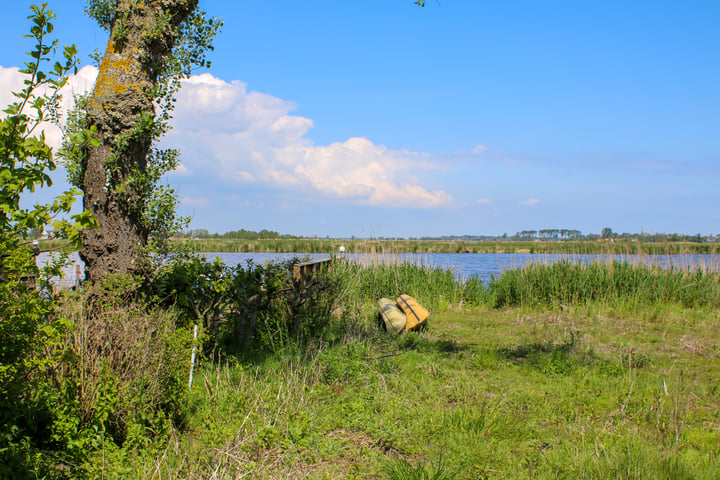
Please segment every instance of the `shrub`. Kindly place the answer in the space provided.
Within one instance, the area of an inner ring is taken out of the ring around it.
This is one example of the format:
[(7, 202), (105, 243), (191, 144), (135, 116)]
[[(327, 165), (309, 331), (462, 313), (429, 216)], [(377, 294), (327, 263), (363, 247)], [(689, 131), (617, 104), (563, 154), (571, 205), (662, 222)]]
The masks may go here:
[[(169, 421), (182, 425), (182, 402), (186, 392), (193, 338), (191, 329), (177, 324), (177, 314), (142, 300), (133, 300), (126, 297), (137, 290), (138, 285), (131, 275), (115, 275), (105, 279), (91, 295), (85, 293), (82, 306), (96, 313), (88, 316), (78, 307), (79, 301), (69, 304), (75, 307), (73, 318), (76, 326), (71, 341), (71, 349), (77, 361), (78, 389), (76, 393), (79, 411), (84, 424), (95, 425), (109, 433), (116, 444), (121, 445), (127, 440), (142, 442), (164, 431)], [(94, 305), (87, 305), (88, 298)]]
[(63, 396), (54, 373), (65, 364), (67, 359), (63, 351), (64, 335), (71, 326), (67, 320), (58, 316), (48, 283), (41, 278), (37, 289), (27, 282), (28, 275), (39, 275), (38, 270), (28, 249), (20, 247), (15, 241), (6, 241), (0, 238), (0, 250), (6, 252), (0, 260), (0, 367), (0, 459), (0, 478), (12, 478), (37, 469), (39, 450), (53, 452), (62, 447), (52, 439), (52, 428), (58, 417), (54, 407)]
[(311, 283), (303, 284), (294, 282), (292, 278), (292, 266), (298, 259), (269, 264), (265, 267), (250, 263), (232, 268), (226, 266), (218, 259), (211, 263), (196, 255), (187, 254), (174, 257), (160, 271), (152, 286), (152, 294), (161, 305), (176, 308), (184, 324), (199, 323), (207, 333), (206, 351), (219, 347), (226, 353), (248, 355), (279, 350), (292, 345), (300, 345), (323, 333), (329, 321), (334, 305), (334, 283), (326, 273), (319, 273)]

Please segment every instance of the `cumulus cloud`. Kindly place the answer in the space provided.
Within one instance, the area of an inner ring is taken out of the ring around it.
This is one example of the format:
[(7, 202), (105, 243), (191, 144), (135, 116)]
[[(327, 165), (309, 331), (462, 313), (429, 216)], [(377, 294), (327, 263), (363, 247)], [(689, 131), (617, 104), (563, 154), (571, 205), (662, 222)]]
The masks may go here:
[(492, 203), (492, 200), (488, 198), (481, 198), (476, 201), (477, 204), (482, 205), (488, 205)]
[[(93, 86), (97, 75), (97, 68), (92, 66), (85, 66), (74, 75), (70, 76), (67, 83), (60, 92), (62, 96), (60, 106), (61, 112), (66, 112), (74, 106), (76, 96), (87, 93)], [(20, 91), (24, 86), (24, 81), (28, 76), (21, 73), (17, 67), (0, 67), (0, 104), (2, 110), (8, 105), (18, 100), (12, 93)], [(46, 137), (47, 144), (57, 150), (62, 142), (62, 132), (58, 126), (48, 122), (44, 122), (40, 126)], [(49, 89), (45, 87), (36, 92), (39, 95), (49, 93)], [(1, 112), (0, 116), (5, 116)]]
[(422, 185), (418, 177), (410, 173), (435, 169), (425, 153), (391, 150), (361, 137), (353, 138), (323, 146), (313, 144), (306, 135), (313, 125), (312, 119), (290, 114), (297, 107), (293, 103), (260, 92), (248, 92), (245, 84), (240, 82), (226, 82), (209, 74), (202, 74), (185, 81), (178, 97), (173, 130), (168, 136), (167, 143), (181, 147), (183, 164), (191, 174), (217, 176), (233, 184), (257, 183), (279, 188), (313, 192), (326, 196), (358, 204), (399, 207), (436, 207), (449, 204), (453, 197), (441, 190), (431, 190)]
[(17, 98), (12, 95), (12, 92), (16, 92), (22, 89), (24, 85), (23, 84), (24, 76), (19, 73), (19, 69), (16, 67), (4, 67), (0, 66), (0, 106), (4, 107), (17, 100)]
[[(377, 206), (431, 208), (450, 204), (453, 200), (451, 195), (442, 190), (427, 188), (420, 179), (420, 174), (440, 168), (425, 153), (390, 149), (359, 136), (327, 145), (315, 145), (306, 135), (313, 125), (312, 119), (290, 114), (297, 106), (293, 103), (264, 93), (248, 91), (245, 84), (237, 81), (227, 82), (206, 72), (186, 80), (178, 93), (173, 122), (173, 128), (163, 140), (162, 145), (180, 149), (182, 165), (174, 174), (178, 180), (194, 182), (210, 190), (215, 182), (228, 182), (241, 188), (251, 184), (311, 193), (356, 204)], [(70, 79), (63, 91), (63, 108), (66, 112), (73, 104), (73, 96), (87, 92), (93, 87), (98, 68), (86, 66)], [(22, 88), (23, 76), (16, 68), (0, 68), (0, 103), (6, 105), (15, 100), (11, 93)], [(43, 125), (49, 145), (58, 148), (61, 143), (61, 131), (55, 125)], [(206, 199), (185, 197), (181, 204), (203, 207)]]
[(536, 198), (530, 198), (526, 200), (520, 202), (521, 205), (531, 207), (536, 205), (540, 203), (540, 200)]

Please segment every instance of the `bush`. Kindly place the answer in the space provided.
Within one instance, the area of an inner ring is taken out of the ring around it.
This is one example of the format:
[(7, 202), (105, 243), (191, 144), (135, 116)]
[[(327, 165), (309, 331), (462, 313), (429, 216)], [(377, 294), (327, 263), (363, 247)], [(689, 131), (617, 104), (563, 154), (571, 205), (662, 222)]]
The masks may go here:
[[(182, 402), (186, 395), (193, 335), (190, 328), (178, 326), (177, 314), (142, 300), (132, 300), (126, 297), (137, 290), (137, 282), (129, 275), (117, 275), (106, 278), (94, 291), (92, 295), (86, 294), (82, 306), (96, 313), (92, 315), (83, 314), (77, 301), (68, 305), (75, 308), (73, 318), (76, 326), (71, 341), (71, 349), (77, 361), (76, 379), (81, 386), (76, 393), (79, 411), (84, 424), (93, 425), (109, 433), (116, 444), (121, 445), (128, 439), (138, 442), (143, 442), (165, 431), (168, 420), (179, 426), (183, 421)], [(88, 298), (92, 305), (87, 305)]]
[(160, 304), (177, 310), (184, 324), (196, 323), (203, 326), (207, 334), (206, 352), (218, 348), (228, 354), (253, 355), (265, 352), (277, 351), (290, 346), (303, 344), (311, 339), (323, 334), (334, 309), (335, 285), (326, 272), (321, 272), (308, 284), (295, 283), (292, 278), (292, 266), (298, 259), (269, 264), (265, 267), (250, 263), (232, 268), (226, 266), (218, 259), (211, 263), (196, 255), (184, 254), (172, 258), (160, 271), (152, 285), (152, 294)]
[(0, 478), (22, 477), (37, 468), (40, 450), (52, 452), (62, 447), (52, 438), (53, 427), (57, 419), (56, 404), (62, 397), (62, 391), (54, 373), (66, 365), (67, 358), (64, 354), (64, 336), (71, 326), (67, 320), (58, 316), (48, 283), (40, 279), (39, 288), (28, 281), (28, 277), (40, 274), (28, 249), (24, 248), (15, 240), (0, 239), (0, 250), (5, 253), (0, 259), (0, 362), (0, 460)]

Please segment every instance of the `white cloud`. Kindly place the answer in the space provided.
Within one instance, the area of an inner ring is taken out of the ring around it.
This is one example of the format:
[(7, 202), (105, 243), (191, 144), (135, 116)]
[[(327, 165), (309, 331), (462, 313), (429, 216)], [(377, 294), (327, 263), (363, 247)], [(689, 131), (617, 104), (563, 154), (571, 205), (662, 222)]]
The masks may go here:
[[(451, 195), (442, 190), (431, 190), (423, 185), (418, 174), (442, 168), (433, 164), (426, 153), (389, 149), (360, 136), (324, 146), (314, 145), (306, 135), (314, 124), (310, 119), (290, 114), (296, 104), (263, 93), (247, 91), (246, 84), (239, 82), (227, 82), (206, 73), (186, 80), (177, 96), (172, 129), (161, 144), (180, 149), (182, 166), (173, 174), (184, 182), (203, 182), (202, 187), (210, 190), (215, 182), (227, 182), (241, 186), (253, 183), (278, 188), (309, 192), (357, 204), (377, 206), (431, 208), (450, 204), (453, 200)], [(70, 79), (64, 90), (63, 108), (66, 112), (73, 105), (73, 96), (87, 92), (93, 87), (98, 68), (86, 66)], [(15, 68), (0, 68), (0, 103), (6, 105), (15, 100), (11, 93), (22, 88), (23, 75)], [(55, 125), (43, 125), (48, 143), (56, 149), (61, 145), (61, 132)], [(206, 206), (205, 199), (184, 197), (182, 205)]]
[(18, 99), (12, 95), (12, 92), (19, 92), (23, 87), (23, 75), (20, 74), (17, 67), (4, 67), (0, 66), (0, 105), (4, 111), (6, 106)]
[(187, 79), (178, 95), (173, 131), (168, 135), (167, 143), (179, 146), (183, 154), (182, 161), (189, 171), (206, 175), (210, 173), (227, 181), (240, 184), (254, 182), (278, 188), (312, 191), (334, 198), (365, 205), (408, 207), (434, 207), (449, 204), (453, 197), (441, 190), (429, 190), (411, 173), (435, 169), (425, 153), (393, 150), (374, 144), (366, 138), (354, 138), (324, 146), (313, 145), (306, 135), (313, 125), (312, 120), (289, 114), (297, 105), (266, 94), (247, 91), (246, 85), (240, 82), (226, 82), (207, 73)]
[(530, 198), (526, 200), (520, 202), (521, 205), (531, 207), (536, 205), (540, 203), (540, 200), (535, 198)]
[(211, 201), (207, 198), (201, 197), (191, 197), (185, 196), (180, 200), (180, 204), (184, 206), (201, 207), (207, 207), (211, 205)]
[(481, 198), (476, 201), (477, 204), (482, 205), (486, 205), (491, 204), (493, 203), (491, 199), (487, 198)]
[(474, 154), (479, 154), (487, 150), (488, 147), (484, 145), (480, 144), (478, 144), (472, 149), (471, 153)]

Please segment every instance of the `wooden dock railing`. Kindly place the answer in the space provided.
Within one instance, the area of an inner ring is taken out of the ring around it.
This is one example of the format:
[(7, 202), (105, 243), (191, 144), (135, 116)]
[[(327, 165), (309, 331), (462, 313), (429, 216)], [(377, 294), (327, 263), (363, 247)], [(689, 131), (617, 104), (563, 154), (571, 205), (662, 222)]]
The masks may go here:
[(293, 265), (293, 281), (296, 283), (305, 284), (309, 282), (320, 269), (330, 264), (330, 258), (325, 258), (327, 259), (314, 260)]

